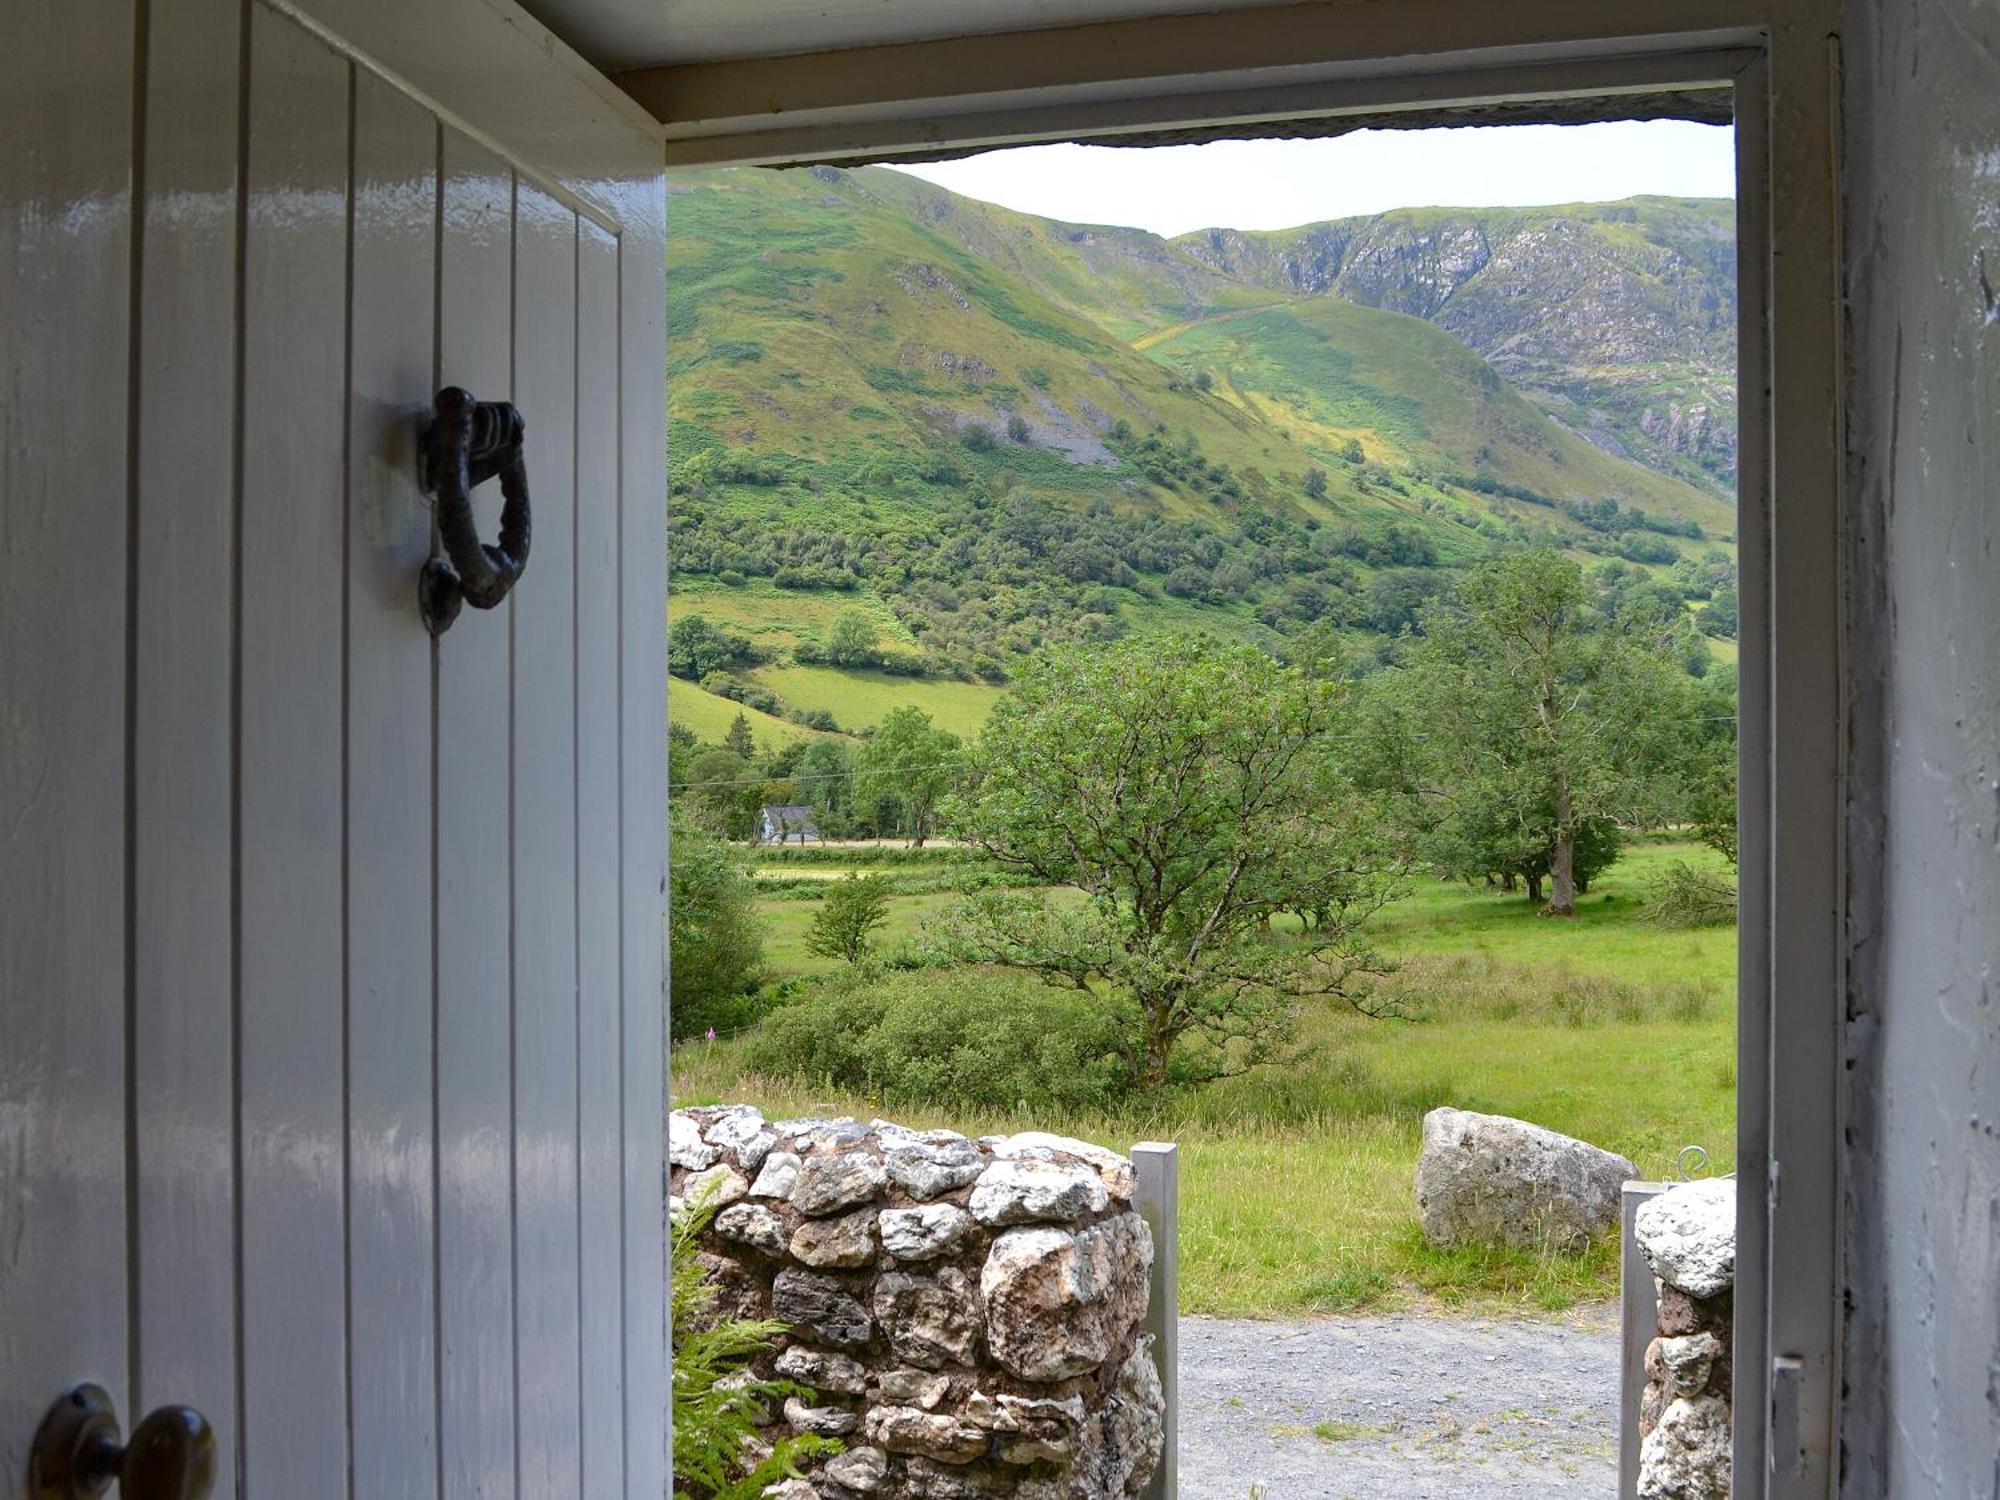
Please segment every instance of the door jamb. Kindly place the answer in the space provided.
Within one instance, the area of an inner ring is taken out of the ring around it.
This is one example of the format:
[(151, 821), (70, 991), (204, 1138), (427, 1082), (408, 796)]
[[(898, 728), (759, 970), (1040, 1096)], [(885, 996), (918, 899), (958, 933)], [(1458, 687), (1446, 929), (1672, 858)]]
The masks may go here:
[(1783, 1500), (1834, 1494), (1840, 1339), (1842, 1052), (1845, 718), (1842, 463), (1844, 388), (1838, 292), (1838, 36), (1810, 17), (1778, 27), (1607, 43), (1595, 53), (1566, 43), (1543, 61), (1387, 58), (1277, 85), (1062, 99), (981, 95), (956, 114), (865, 111), (763, 128), (668, 134), (669, 164), (750, 164), (923, 154), (1197, 126), (1318, 117), (1706, 86), (1731, 90), (1738, 134), (1739, 475), (1741, 899), (1738, 1020), (1738, 1275), (1735, 1297), (1736, 1471), (1740, 1494)]

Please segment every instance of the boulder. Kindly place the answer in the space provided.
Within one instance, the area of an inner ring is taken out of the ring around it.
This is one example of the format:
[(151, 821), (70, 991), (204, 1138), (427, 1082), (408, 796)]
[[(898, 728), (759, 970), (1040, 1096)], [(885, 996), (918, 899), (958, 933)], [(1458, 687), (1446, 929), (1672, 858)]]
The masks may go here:
[(713, 1221), (714, 1232), (722, 1238), (742, 1244), (771, 1256), (783, 1256), (786, 1250), (785, 1224), (778, 1214), (767, 1208), (747, 1203), (737, 1203), (722, 1210)]
[(1110, 1195), (1098, 1170), (1085, 1164), (1056, 1161), (1002, 1160), (994, 1162), (980, 1176), (970, 1198), (970, 1212), (980, 1223), (994, 1227), (1027, 1223), (1070, 1220), (1092, 1213), (1101, 1213), (1109, 1207)]
[(869, 1409), (864, 1420), (868, 1442), (894, 1453), (921, 1455), (951, 1464), (967, 1464), (985, 1454), (988, 1435), (950, 1415), (936, 1414), (909, 1407), (880, 1406)]
[(1148, 1304), (1152, 1246), (1149, 1229), (1136, 1214), (1127, 1213), (1077, 1232), (1047, 1226), (1011, 1230), (996, 1238), (982, 1270), (980, 1288), (985, 1304), (987, 1342), (992, 1358), (1020, 1380), (1046, 1382), (1073, 1378), (1103, 1366), (1144, 1317)]
[(1416, 1210), (1426, 1238), (1437, 1246), (1485, 1244), (1537, 1251), (1550, 1248), (1572, 1251), (1584, 1249), (1593, 1235), (1618, 1224), (1622, 1184), (1638, 1175), (1630, 1160), (1560, 1133), (1509, 1117), (1439, 1107), (1426, 1114), (1416, 1178)]
[(817, 1268), (857, 1268), (872, 1264), (877, 1255), (875, 1234), (877, 1211), (869, 1208), (828, 1220), (809, 1220), (802, 1224), (791, 1238), (791, 1256), (803, 1264)]
[(810, 1406), (796, 1396), (786, 1400), (783, 1410), (785, 1421), (795, 1433), (809, 1433), (827, 1437), (841, 1437), (853, 1432), (859, 1423), (859, 1413), (847, 1408), (836, 1406)]
[(758, 1174), (750, 1189), (750, 1196), (780, 1200), (788, 1200), (796, 1186), (802, 1158), (791, 1152), (772, 1151), (765, 1158)]
[(873, 1313), (897, 1358), (927, 1369), (936, 1369), (948, 1363), (971, 1364), (977, 1355), (981, 1331), (980, 1306), (970, 1277), (958, 1267), (946, 1267), (930, 1277), (894, 1272), (881, 1276), (876, 1283), (873, 1299)]
[(986, 1159), (976, 1145), (960, 1136), (934, 1140), (905, 1136), (891, 1143), (885, 1157), (889, 1178), (920, 1202), (928, 1202), (975, 1181), (986, 1168)]
[(934, 1203), (911, 1209), (888, 1209), (880, 1214), (880, 1230), (883, 1247), (889, 1255), (903, 1261), (929, 1261), (953, 1252), (974, 1230), (974, 1220), (965, 1210), (949, 1203)]
[(1731, 1493), (1732, 1436), (1729, 1406), (1721, 1397), (1708, 1395), (1670, 1401), (1657, 1424), (1641, 1443), (1637, 1493), (1640, 1500), (1729, 1500)]
[(789, 1201), (802, 1213), (812, 1217), (828, 1215), (869, 1201), (887, 1181), (887, 1174), (882, 1158), (867, 1151), (842, 1151), (837, 1154), (808, 1157), (802, 1161)]
[(703, 1170), (689, 1172), (682, 1182), (680, 1195), (688, 1206), (697, 1209), (720, 1210), (740, 1201), (748, 1193), (749, 1183), (742, 1175), (727, 1165), (719, 1163)]
[(863, 1446), (850, 1449), (828, 1462), (823, 1471), (823, 1479), (829, 1484), (848, 1491), (871, 1495), (880, 1490), (888, 1476), (887, 1455), (881, 1448)]
[(1165, 1400), (1149, 1338), (1141, 1338), (1123, 1365), (1112, 1398), (1087, 1419), (1078, 1437), (1076, 1454), (1061, 1479), (1060, 1500), (1137, 1500), (1161, 1460), (1165, 1446)]
[(863, 1395), (868, 1387), (868, 1372), (860, 1362), (850, 1357), (829, 1352), (795, 1346), (782, 1351), (775, 1363), (776, 1372), (782, 1378), (796, 1381), (824, 1394)]
[(788, 1269), (779, 1272), (772, 1283), (771, 1315), (820, 1342), (838, 1348), (866, 1348), (873, 1336), (874, 1322), (868, 1311), (833, 1278), (804, 1271)]
[(1711, 1299), (1733, 1289), (1736, 1227), (1736, 1191), (1734, 1179), (1722, 1178), (1677, 1185), (1644, 1203), (1635, 1214), (1635, 1238), (1653, 1271), (1663, 1282), (1695, 1299)]
[(697, 1171), (711, 1167), (721, 1158), (722, 1150), (710, 1145), (703, 1140), (701, 1122), (687, 1112), (676, 1110), (669, 1115), (669, 1161), (672, 1166)]

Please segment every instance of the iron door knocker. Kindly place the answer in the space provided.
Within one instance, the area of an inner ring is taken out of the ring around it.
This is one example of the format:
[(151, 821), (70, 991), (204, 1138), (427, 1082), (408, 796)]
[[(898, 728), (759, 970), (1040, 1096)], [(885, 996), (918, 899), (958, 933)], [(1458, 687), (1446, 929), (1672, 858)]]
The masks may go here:
[[(437, 394), (434, 416), (420, 440), (424, 490), (437, 496), (437, 531), (446, 555), (432, 554), (420, 578), (420, 607), (425, 624), (434, 637), (450, 628), (464, 602), (478, 609), (492, 609), (504, 599), (526, 568), (531, 540), (530, 498), (523, 446), (525, 422), (513, 404), (479, 401), (463, 388), (447, 387)], [(504, 499), (498, 544), (490, 546), (480, 542), (470, 496), (476, 486), (497, 475)]]

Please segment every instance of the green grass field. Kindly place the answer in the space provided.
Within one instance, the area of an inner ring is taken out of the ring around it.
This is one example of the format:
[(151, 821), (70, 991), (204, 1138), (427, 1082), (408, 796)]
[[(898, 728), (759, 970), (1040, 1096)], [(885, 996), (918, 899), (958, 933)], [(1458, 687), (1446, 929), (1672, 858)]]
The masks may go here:
[(670, 723), (688, 728), (704, 743), (721, 743), (738, 713), (744, 715), (759, 748), (787, 744), (803, 739), (820, 737), (818, 732), (720, 696), (682, 678), (670, 678), (668, 689), (668, 710)]
[[(1616, 1293), (1616, 1247), (1608, 1241), (1582, 1257), (1434, 1251), (1420, 1239), (1410, 1198), (1423, 1112), (1442, 1103), (1527, 1118), (1632, 1156), (1643, 1176), (1669, 1175), (1681, 1145), (1707, 1146), (1719, 1171), (1733, 1166), (1735, 1105), (1734, 928), (1667, 930), (1646, 920), (1645, 891), (1671, 859), (1723, 871), (1719, 858), (1691, 845), (1639, 845), (1597, 882), (1574, 921), (1542, 917), (1521, 897), (1425, 880), (1379, 921), (1378, 941), (1403, 967), (1387, 982), (1411, 1018), (1371, 1021), (1336, 1004), (1304, 1015), (1298, 1059), (1116, 1117), (1052, 1118), (1048, 1111), (973, 1115), (907, 1107), (742, 1072), (740, 1043), (690, 1043), (673, 1056), (677, 1101), (749, 1100), (772, 1112), (880, 1115), (977, 1134), (1026, 1128), (1059, 1129), (1123, 1150), (1139, 1139), (1172, 1139), (1182, 1146), (1182, 1301), (1187, 1312), (1263, 1315), (1401, 1305), (1420, 1298), (1493, 1310), (1548, 1311)], [(772, 898), (761, 903), (773, 973), (807, 974), (830, 966), (803, 949), (815, 902)], [(883, 939), (890, 947), (917, 933), (952, 895), (898, 897)]]
[(850, 671), (832, 667), (788, 665), (758, 668), (746, 675), (777, 693), (786, 705), (802, 710), (827, 709), (843, 730), (852, 731), (876, 724), (894, 708), (911, 704), (930, 714), (936, 726), (968, 738), (976, 735), (1005, 689), (989, 684), (907, 677), (875, 671)]

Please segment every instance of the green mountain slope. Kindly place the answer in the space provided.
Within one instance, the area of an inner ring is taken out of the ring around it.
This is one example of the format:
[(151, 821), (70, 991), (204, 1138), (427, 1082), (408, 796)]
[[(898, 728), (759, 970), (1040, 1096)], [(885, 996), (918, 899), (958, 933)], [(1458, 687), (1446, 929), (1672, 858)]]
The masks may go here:
[[(1716, 551), (1734, 516), (1713, 494), (1591, 447), (1522, 396), (1479, 355), (1424, 319), (1234, 277), (1154, 235), (1052, 223), (956, 197), (900, 173), (822, 169), (677, 174), (669, 202), (669, 401), (676, 617), (700, 612), (750, 639), (748, 658), (711, 690), (853, 731), (898, 693), (968, 724), (1017, 658), (1057, 641), (1192, 624), (1271, 642), (1320, 621), (1365, 640), (1399, 630), (1450, 574), (1503, 544), (1541, 542), (1657, 572)], [(833, 620), (851, 608), (869, 617), (888, 676), (847, 672), (822, 660)]]

